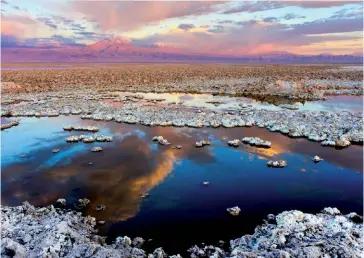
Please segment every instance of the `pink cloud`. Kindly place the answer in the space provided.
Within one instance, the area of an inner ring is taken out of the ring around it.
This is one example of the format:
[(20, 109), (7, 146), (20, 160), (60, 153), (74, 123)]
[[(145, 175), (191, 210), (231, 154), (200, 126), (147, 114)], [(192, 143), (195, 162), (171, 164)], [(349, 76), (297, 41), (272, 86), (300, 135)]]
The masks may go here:
[(28, 15), (24, 14), (13, 14), (11, 15), (2, 15), (1, 20), (1, 33), (3, 34), (15, 36), (19, 37), (23, 37), (35, 30), (37, 23), (33, 18)]
[(150, 23), (154, 23), (166, 19), (213, 12), (213, 7), (224, 2), (215, 1), (187, 2), (182, 1), (172, 2), (152, 1), (146, 2), (126, 1), (97, 1), (92, 3), (85, 1), (73, 1), (71, 5), (72, 10), (82, 13), (90, 20), (97, 22), (102, 30), (111, 30), (126, 31), (140, 28)]
[(298, 6), (305, 8), (325, 8), (330, 7), (341, 6), (349, 4), (361, 4), (362, 6), (362, 1), (286, 1), (288, 2), (283, 2), (285, 5)]
[[(352, 42), (359, 39), (358, 36), (336, 35), (327, 35), (327, 33), (342, 33), (362, 30), (362, 19), (340, 20), (335, 20), (330, 19), (318, 22), (305, 23), (301, 25), (289, 26), (275, 22), (276, 23), (270, 23), (262, 21), (246, 22), (240, 26), (234, 25), (222, 26), (220, 31), (210, 30), (206, 32), (180, 31), (179, 30), (173, 31), (167, 34), (156, 34), (143, 40), (150, 43), (161, 41), (168, 43), (178, 43), (183, 46), (185, 51), (198, 53), (202, 52), (212, 54), (244, 54), (274, 51), (292, 49), (321, 42), (332, 42), (339, 41)], [(352, 48), (348, 45), (346, 49), (349, 50)], [(310, 34), (315, 34), (315, 36), (307, 36)], [(341, 46), (341, 49), (345, 49), (345, 46)]]
[(231, 14), (235, 13), (248, 12), (252, 13), (261, 11), (277, 9), (289, 6), (298, 6), (304, 8), (325, 8), (337, 6), (341, 6), (349, 4), (361, 4), (362, 6), (362, 1), (309, 1), (306, 0), (302, 1), (242, 1), (237, 6), (231, 7), (227, 9), (222, 13), (227, 14)]

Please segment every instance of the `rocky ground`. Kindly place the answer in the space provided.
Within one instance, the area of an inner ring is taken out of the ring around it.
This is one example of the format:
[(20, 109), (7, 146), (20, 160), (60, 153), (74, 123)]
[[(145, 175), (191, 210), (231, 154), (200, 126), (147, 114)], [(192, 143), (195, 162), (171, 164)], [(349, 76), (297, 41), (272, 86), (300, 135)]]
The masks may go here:
[[(123, 257), (127, 258), (134, 257), (162, 258), (167, 257), (182, 257), (178, 255), (168, 256), (161, 247), (149, 254), (142, 249), (143, 240), (139, 237), (132, 240), (126, 236), (117, 238), (113, 244), (109, 245), (105, 243), (105, 238), (97, 235), (95, 230), (96, 220), (90, 216), (84, 217), (79, 213), (75, 211), (59, 209), (52, 206), (37, 208), (26, 202), (21, 206), (13, 207), (1, 206), (1, 257)], [(194, 246), (189, 249), (190, 257), (212, 257), (216, 258), (231, 257), (308, 257), (313, 258), (328, 257), (363, 257), (363, 218), (355, 213), (344, 215), (336, 208), (325, 208), (322, 212), (316, 215), (304, 213), (296, 210), (283, 212), (276, 216), (269, 214), (263, 225), (258, 226), (252, 235), (245, 235), (240, 238), (230, 241), (230, 248), (226, 250), (216, 246)]]
[(260, 98), (270, 96), (282, 96), (297, 99), (317, 99), (329, 94), (363, 94), (362, 84), (363, 70), (349, 69), (335, 65), (312, 65), (308, 66), (290, 65), (261, 65), (257, 66), (209, 64), (118, 64), (102, 68), (76, 67), (69, 69), (12, 70), (3, 70), (1, 75), (2, 85), (2, 93), (17, 92), (44, 92), (70, 90), (82, 90), (89, 89), (105, 91), (157, 92), (170, 92), (205, 93), (256, 97)]
[(129, 96), (122, 96), (118, 93), (112, 92), (96, 93), (90, 89), (83, 91), (67, 91), (44, 93), (25, 93), (3, 94), (2, 99), (1, 116), (10, 117), (49, 117), (63, 115), (77, 115), (84, 119), (88, 119), (129, 123), (133, 124), (137, 123), (149, 126), (204, 127), (230, 127), (253, 126), (264, 127), (271, 131), (277, 131), (292, 137), (305, 137), (311, 140), (322, 142), (324, 146), (346, 147), (353, 143), (363, 144), (363, 126), (362, 113), (314, 111), (307, 111), (299, 110), (299, 105), (285, 105), (279, 110), (258, 109), (248, 105), (243, 105), (233, 110), (213, 110), (206, 108), (195, 108), (184, 106), (182, 102), (178, 103), (166, 103), (161, 100), (146, 99), (136, 93)]
[[(291, 66), (281, 65), (251, 66), (212, 64), (170, 64), (166, 65), (158, 64), (141, 65), (115, 64), (105, 68), (75, 67), (70, 69), (10, 70), (2, 71), (1, 115), (10, 117), (27, 116), (38, 116), (79, 115), (83, 118), (88, 119), (144, 124), (150, 126), (180, 126), (201, 127), (205, 126), (216, 127), (258, 126), (267, 128), (271, 131), (277, 131), (292, 137), (306, 137), (312, 140), (322, 142), (324, 146), (346, 147), (352, 143), (363, 143), (363, 131), (362, 114), (300, 111), (298, 105), (281, 105), (282, 110), (277, 111), (258, 109), (245, 105), (235, 110), (217, 110), (187, 108), (181, 103), (163, 103), (163, 101), (149, 100), (137, 95), (123, 97), (116, 92), (157, 92), (161, 93), (172, 92), (224, 94), (231, 96), (248, 96), (266, 100), (282, 99), (291, 100), (306, 100), (321, 99), (328, 94), (363, 95), (363, 71), (359, 69), (348, 69), (335, 65)], [(4, 129), (11, 128), (9, 123)], [(104, 103), (108, 99), (113, 103)]]

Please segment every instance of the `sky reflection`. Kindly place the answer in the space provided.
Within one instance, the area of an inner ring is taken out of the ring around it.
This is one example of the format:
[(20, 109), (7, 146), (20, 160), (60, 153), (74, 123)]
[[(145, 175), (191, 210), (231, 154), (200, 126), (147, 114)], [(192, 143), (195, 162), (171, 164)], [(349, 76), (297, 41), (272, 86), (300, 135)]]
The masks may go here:
[[(17, 205), (24, 201), (40, 206), (52, 204), (59, 198), (66, 198), (70, 208), (79, 198), (90, 198), (91, 204), (85, 212), (101, 220), (111, 221), (106, 227), (106, 234), (116, 235), (124, 232), (134, 236), (140, 235), (155, 238), (155, 227), (162, 227), (161, 233), (168, 234), (166, 226), (187, 221), (207, 228), (218, 221), (225, 227), (220, 230), (226, 237), (239, 236), (243, 232), (231, 228), (230, 221), (226, 216), (225, 207), (239, 205), (244, 212), (237, 220), (248, 225), (256, 225), (257, 220), (269, 213), (276, 213), (286, 209), (302, 209), (308, 212), (316, 212), (326, 206), (336, 206), (343, 210), (360, 212), (362, 208), (362, 185), (363, 153), (362, 146), (352, 146), (343, 150), (322, 147), (319, 143), (312, 142), (305, 139), (292, 139), (278, 133), (274, 133), (262, 128), (196, 128), (151, 127), (85, 120), (72, 116), (62, 117), (53, 118), (21, 118), (21, 125), (2, 132), (2, 165), (2, 204), (7, 205)], [(65, 124), (80, 125), (94, 125), (100, 128), (99, 134), (112, 135), (115, 140), (110, 143), (65, 143), (65, 137), (76, 134), (86, 134), (81, 132), (65, 132), (62, 128)], [(235, 138), (240, 139), (246, 136), (256, 136), (272, 142), (272, 149), (258, 148), (243, 144), (237, 148), (227, 147), (227, 141)], [(268, 159), (286, 159), (289, 165), (282, 169), (272, 169), (265, 166)], [(171, 142), (173, 146), (162, 146), (150, 140), (154, 135), (162, 135)], [(211, 147), (195, 148), (194, 142), (202, 139), (209, 139), (212, 143)], [(160, 238), (158, 243), (173, 244), (167, 241), (179, 241), (176, 236), (169, 239)], [(105, 151), (99, 153), (91, 153), (90, 148), (101, 145)], [(99, 204), (106, 205), (106, 212), (97, 212), (94, 207)], [(311, 159), (316, 154), (326, 161), (315, 164)], [(151, 195), (147, 198), (142, 200), (141, 195), (147, 192)], [(182, 145), (183, 149), (171, 149), (176, 144)], [(202, 185), (202, 181), (209, 181), (210, 185), (206, 187)], [(60, 153), (52, 153), (53, 148), (60, 148)], [(178, 228), (182, 232), (188, 229)]]

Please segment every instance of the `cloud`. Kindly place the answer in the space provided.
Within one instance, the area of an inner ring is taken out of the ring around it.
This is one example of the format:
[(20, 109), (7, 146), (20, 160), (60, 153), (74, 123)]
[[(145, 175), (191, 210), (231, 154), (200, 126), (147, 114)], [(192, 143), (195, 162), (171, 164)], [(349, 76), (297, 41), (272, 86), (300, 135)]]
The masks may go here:
[(362, 1), (345, 1), (347, 0), (341, 1), (308, 1), (302, 0), (304, 1), (288, 1), (283, 3), (287, 6), (297, 6), (305, 8), (324, 8), (333, 7), (342, 6), (350, 4), (358, 4), (362, 5)]
[(113, 34), (105, 33), (101, 33), (86, 31), (78, 31), (74, 34), (76, 34), (75, 39), (80, 40), (100, 41), (102, 40), (109, 39), (113, 38), (114, 36)]
[(10, 4), (5, 0), (1, 0), (1, 3), (4, 4)]
[(303, 16), (297, 14), (291, 13), (289, 13), (287, 14), (280, 18), (280, 19), (285, 20), (299, 19), (303, 19), (307, 17)]
[(221, 13), (226, 14), (232, 14), (236, 13), (247, 12), (251, 13), (269, 10), (277, 9), (290, 6), (296, 6), (304, 8), (325, 8), (337, 6), (342, 6), (350, 4), (362, 4), (362, 1), (259, 1), (255, 2), (251, 1), (243, 1), (237, 5), (226, 10)]
[(334, 13), (334, 15), (329, 18), (335, 19), (348, 18), (353, 18), (362, 17), (363, 15), (363, 6), (360, 7), (362, 8), (358, 8), (344, 9), (340, 10)]
[(59, 28), (59, 27), (71, 30), (72, 31), (82, 31), (86, 29), (86, 27), (72, 19), (63, 16), (57, 15), (53, 15), (49, 17), (38, 17), (36, 20), (55, 30)]
[(191, 24), (180, 24), (178, 27), (178, 28), (186, 31), (191, 29), (195, 28), (195, 25)]
[(251, 13), (268, 10), (281, 8), (285, 6), (281, 3), (277, 1), (268, 1), (254, 2), (244, 1), (246, 2), (239, 3), (239, 5), (224, 11), (223, 14), (231, 14), (243, 12), (247, 12)]
[(50, 18), (46, 17), (40, 17), (35, 20), (42, 22), (47, 26), (53, 29), (57, 29), (58, 28), (54, 21)]
[(26, 37), (31, 37), (35, 36), (37, 28), (38, 28), (39, 23), (30, 16), (26, 14), (11, 14), (9, 15), (2, 15), (1, 20), (1, 33), (6, 35), (10, 35), (23, 38)]
[(75, 42), (76, 38), (74, 37), (65, 37), (61, 35), (55, 35), (57, 34), (50, 36), (50, 39), (56, 41), (62, 45), (75, 46), (80, 46), (84, 44), (79, 44)]
[(242, 25), (243, 26), (257, 24), (258, 22), (258, 21), (253, 19), (254, 20), (243, 21), (237, 22), (234, 24), (238, 25)]
[(278, 18), (274, 17), (267, 17), (262, 20), (265, 22), (274, 22), (278, 21)]
[(80, 24), (74, 23), (73, 22), (70, 26), (71, 30), (75, 31), (80, 30), (81, 30), (81, 31), (86, 29), (86, 27)]
[[(288, 51), (296, 48), (324, 42), (346, 41), (346, 49), (351, 49), (347, 42), (358, 40), (362, 42), (361, 36), (356, 35), (334, 34), (353, 31), (362, 31), (362, 20), (343, 20), (326, 19), (302, 24), (292, 25), (287, 25), (277, 22), (271, 23), (257, 20), (253, 20), (237, 22), (232, 26), (224, 26), (218, 25), (212, 26), (207, 32), (192, 32), (194, 31), (182, 32), (174, 31), (167, 34), (156, 34), (146, 38), (144, 40), (151, 44), (155, 42), (179, 43), (182, 46), (186, 46), (182, 49), (187, 52), (192, 52), (199, 53), (202, 49), (206, 53), (233, 54), (235, 55), (242, 54), (273, 51)], [(340, 48), (344, 49), (345, 45)]]
[(155, 23), (165, 19), (210, 13), (214, 11), (214, 7), (224, 2), (215, 1), (195, 1), (184, 2), (180, 1), (174, 2), (151, 1), (147, 2), (135, 1), (97, 1), (92, 3), (85, 1), (72, 1), (70, 8), (74, 11), (84, 14), (88, 20), (98, 23), (103, 31), (112, 30), (116, 30), (122, 32), (129, 31), (143, 27), (151, 23)]
[(11, 35), (7, 35), (2, 33), (1, 36), (1, 48), (9, 48), (16, 47), (18, 43), (17, 38), (15, 36)]
[(218, 25), (214, 25), (212, 29), (211, 27), (208, 31), (208, 32), (215, 33), (220, 33), (224, 32), (224, 26)]
[(217, 23), (220, 24), (233, 24), (236, 23), (232, 20), (218, 20)]
[(302, 24), (296, 24), (291, 26), (296, 34), (313, 34), (336, 33), (348, 32), (363, 31), (363, 18), (357, 18), (355, 19), (333, 19), (319, 20), (312, 22), (306, 22)]
[(54, 21), (60, 23), (67, 24), (71, 24), (75, 22), (74, 20), (63, 16), (57, 15), (53, 15), (51, 16)]
[(51, 37), (47, 38), (33, 38), (19, 39), (16, 37), (11, 35), (1, 34), (2, 42), (1, 47), (4, 48), (56, 48), (68, 46), (84, 46), (84, 44), (79, 44), (75, 42), (76, 37), (69, 37), (69, 38), (59, 35), (52, 35)]

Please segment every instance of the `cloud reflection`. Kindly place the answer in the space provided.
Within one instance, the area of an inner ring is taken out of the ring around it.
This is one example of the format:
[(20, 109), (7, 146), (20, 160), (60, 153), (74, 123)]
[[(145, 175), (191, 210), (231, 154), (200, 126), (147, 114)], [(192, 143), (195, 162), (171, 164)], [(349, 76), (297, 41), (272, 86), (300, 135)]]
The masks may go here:
[[(91, 204), (85, 212), (102, 220), (120, 221), (128, 219), (136, 215), (140, 208), (142, 194), (148, 192), (156, 186), (163, 182), (174, 169), (183, 160), (189, 160), (198, 165), (211, 164), (217, 160), (214, 148), (221, 145), (227, 148), (223, 151), (239, 151), (250, 154), (242, 161), (253, 162), (257, 159), (278, 159), (281, 154), (300, 154), (311, 163), (310, 156), (319, 155), (327, 162), (360, 172), (362, 171), (362, 150), (360, 146), (351, 146), (344, 150), (336, 150), (332, 148), (323, 148), (319, 144), (302, 139), (292, 139), (278, 133), (272, 133), (265, 129), (259, 128), (250, 128), (214, 129), (210, 128), (200, 129), (164, 127), (147, 127), (136, 125), (129, 125), (110, 122), (101, 122), (82, 120), (71, 117), (58, 117), (51, 121), (58, 124), (53, 131), (45, 132), (45, 137), (59, 137), (60, 132), (63, 124), (97, 125), (103, 134), (110, 134), (114, 136), (114, 142), (102, 144), (104, 151), (100, 153), (92, 153), (88, 151), (93, 144), (88, 145), (84, 150), (75, 152), (67, 151), (76, 146), (57, 141), (31, 152), (29, 160), (18, 160), (2, 168), (2, 200), (4, 205), (17, 205), (26, 200), (37, 206), (48, 205), (55, 202), (59, 198), (67, 198), (69, 203), (75, 202), (78, 198), (90, 198)], [(256, 136), (272, 142), (272, 149), (258, 148), (243, 144), (238, 149), (233, 149), (227, 146), (227, 139), (240, 139), (246, 136)], [(183, 149), (172, 149), (172, 146), (162, 146), (152, 142), (151, 138), (156, 135), (161, 135), (166, 138), (174, 145), (181, 144)], [(203, 148), (195, 148), (194, 141), (202, 139), (212, 139), (212, 146)], [(61, 148), (61, 153), (68, 152), (67, 158), (59, 159), (51, 152), (52, 148)], [(94, 207), (99, 204), (106, 205), (106, 212), (96, 212)], [(297, 164), (297, 170), (310, 171), (303, 164)], [(56, 158), (57, 162), (49, 163), (49, 161)], [(89, 162), (93, 162), (93, 166), (88, 166)], [(47, 166), (43, 164), (52, 164)]]

